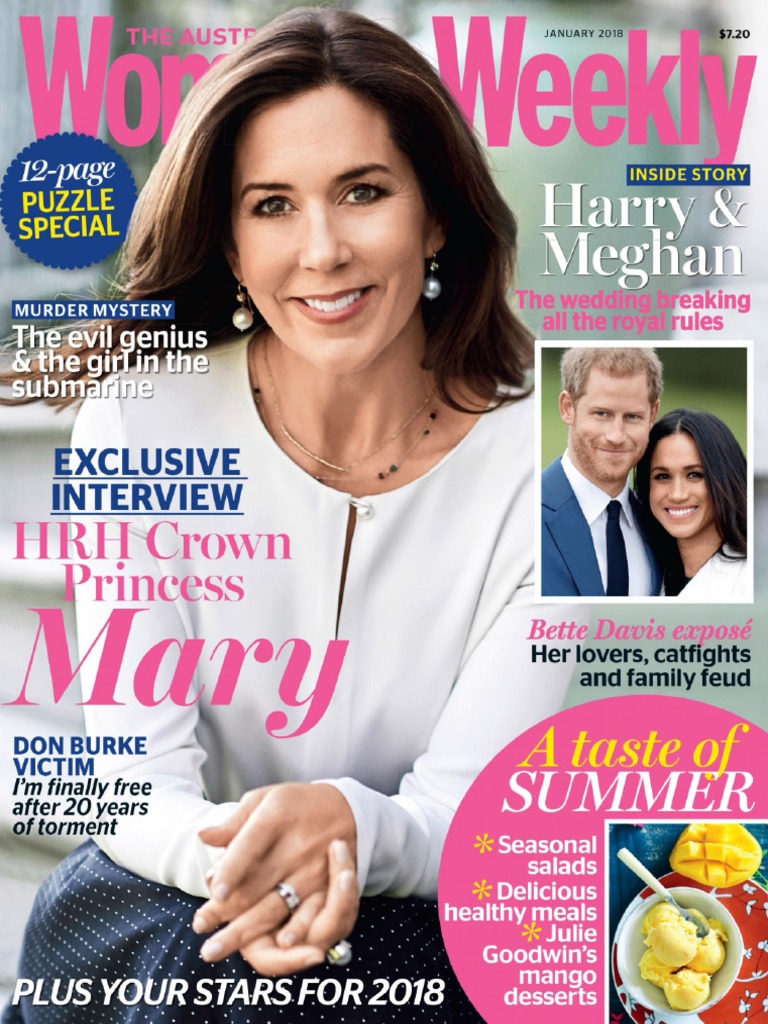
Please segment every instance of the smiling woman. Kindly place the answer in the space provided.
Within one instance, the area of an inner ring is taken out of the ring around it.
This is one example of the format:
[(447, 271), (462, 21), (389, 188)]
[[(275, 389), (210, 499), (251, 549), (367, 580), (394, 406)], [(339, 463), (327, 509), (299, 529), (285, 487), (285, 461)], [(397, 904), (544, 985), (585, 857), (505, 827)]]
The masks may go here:
[[(283, 366), (282, 378), (291, 379), (293, 367), (306, 362), (314, 375), (363, 373), (381, 365), (406, 362), (417, 380), (424, 347), (424, 326), (419, 302), (425, 261), (445, 244), (444, 231), (427, 211), (414, 169), (407, 156), (394, 145), (384, 111), (345, 88), (329, 85), (274, 104), (250, 117), (239, 137), (233, 174), (232, 249), (229, 259), (232, 270), (281, 342), (272, 361), (273, 373)], [(286, 138), (286, 123), (293, 129)]]
[[(179, 327), (207, 331), (210, 364), (205, 374), (157, 373), (149, 401), (87, 401), (78, 416), (73, 447), (139, 452), (157, 447), (236, 451), (243, 482), (239, 508), (249, 527), (284, 539), (289, 558), (239, 559), (237, 551), (222, 550), (215, 571), (242, 579), (242, 601), (155, 601), (126, 640), (112, 703), (86, 706), (86, 727), (92, 735), (147, 735), (147, 754), (98, 760), (99, 776), (152, 788), (145, 813), (68, 858), (43, 889), (28, 926), (22, 977), (176, 977), (198, 992), (217, 986), (219, 1003), (203, 1003), (206, 1022), (296, 1021), (289, 983), (281, 1003), (227, 999), (228, 985), (255, 994), (264, 974), (290, 975), (313, 968), (300, 982), (313, 992), (353, 956), (346, 979), (366, 1000), (349, 1011), (359, 1024), (380, 981), (415, 979), (431, 997), (375, 1007), (377, 1022), (478, 1020), (459, 990), (442, 946), (435, 902), (441, 850), (455, 807), (486, 762), (518, 733), (558, 709), (570, 672), (561, 664), (537, 665), (532, 686), (528, 645), (533, 593), (533, 409), (524, 382), (532, 341), (505, 302), (514, 267), (516, 227), (462, 113), (430, 64), (398, 36), (349, 12), (313, 8), (284, 15), (218, 63), (195, 86), (137, 205), (123, 259), (126, 298), (175, 299)], [(197, 546), (153, 549), (153, 522), (133, 511), (131, 573), (143, 578), (206, 576), (207, 552)], [(157, 693), (168, 692), (177, 672), (168, 649), (194, 673), (188, 700), (146, 707), (132, 690), (136, 674), (156, 673)], [(110, 615), (134, 613), (81, 589), (78, 598), (79, 648), (90, 651)], [(197, 699), (215, 686), (221, 658), (242, 651), (230, 704)], [(322, 708), (310, 699), (330, 646), (339, 653)], [(37, 1024), (50, 1015), (24, 997), (2, 1020)], [(57, 1024), (104, 1020), (94, 1007), (57, 1007)], [(304, 1022), (325, 1019), (325, 1006), (307, 997), (298, 1014)], [(134, 1008), (109, 1005), (110, 1024), (136, 1020)], [(152, 1006), (153, 1023), (181, 1019), (173, 1006)], [(211, 524), (190, 517), (182, 533), (205, 537)], [(86, 693), (93, 687), (94, 664), (86, 658), (80, 672)], [(114, 322), (115, 339), (151, 325)], [(215, 653), (191, 663), (205, 637)], [(275, 638), (275, 658), (267, 654), (262, 637)]]
[[(345, 88), (332, 84), (274, 104), (253, 114), (240, 131), (233, 170), (232, 245), (227, 255), (234, 274), (270, 327), (260, 344), (251, 348), (251, 371), (254, 382), (265, 376), (270, 385), (270, 396), (259, 397), (262, 414), (277, 440), (300, 465), (329, 484), (361, 494), (372, 486), (364, 474), (353, 480), (347, 468), (364, 469), (370, 449), (381, 451), (382, 464), (397, 465), (398, 484), (418, 475), (472, 422), (444, 408), (441, 418), (442, 438), (410, 414), (424, 411), (433, 385), (422, 368), (426, 338), (420, 302), (425, 260), (444, 245), (444, 231), (427, 211), (416, 176), (408, 157), (395, 146), (384, 111)], [(318, 397), (319, 387), (351, 404), (363, 386), (370, 393), (389, 394), (387, 421), (369, 418), (360, 409), (355, 430), (334, 430), (334, 421)], [(291, 409), (292, 434), (279, 423), (286, 405)], [(317, 438), (321, 442), (310, 452), (295, 436)], [(407, 459), (399, 453), (410, 438), (416, 441)], [(379, 491), (393, 472), (377, 471)], [(397, 432), (398, 418), (406, 423), (401, 435)], [(334, 461), (316, 452), (332, 453)]]
[(712, 414), (692, 409), (678, 409), (664, 416), (651, 430), (647, 450), (636, 471), (637, 494), (647, 511), (649, 533), (664, 571), (664, 595), (699, 601), (751, 601), (751, 564), (748, 558), (747, 529), (747, 468), (745, 456), (729, 427)]

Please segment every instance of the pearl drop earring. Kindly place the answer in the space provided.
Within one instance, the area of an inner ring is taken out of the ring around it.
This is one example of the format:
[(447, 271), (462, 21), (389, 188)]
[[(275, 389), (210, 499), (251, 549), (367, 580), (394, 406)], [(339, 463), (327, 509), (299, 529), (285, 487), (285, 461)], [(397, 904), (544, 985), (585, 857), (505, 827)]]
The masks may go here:
[(438, 268), (438, 263), (436, 259), (436, 253), (434, 253), (429, 265), (429, 274), (424, 281), (422, 289), (422, 296), (430, 301), (437, 299), (440, 295), (442, 291), (441, 283), (434, 273)]
[(248, 330), (254, 324), (254, 317), (252, 312), (248, 305), (249, 299), (247, 292), (242, 284), (238, 284), (237, 294), (237, 298), (239, 305), (232, 315), (232, 323), (241, 332)]

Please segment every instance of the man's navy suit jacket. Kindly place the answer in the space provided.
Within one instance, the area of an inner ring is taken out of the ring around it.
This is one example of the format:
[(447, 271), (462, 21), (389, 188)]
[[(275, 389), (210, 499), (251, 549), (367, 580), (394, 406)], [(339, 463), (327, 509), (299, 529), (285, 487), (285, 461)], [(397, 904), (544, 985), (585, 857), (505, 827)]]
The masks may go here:
[[(542, 477), (541, 587), (542, 596), (605, 596), (605, 593), (589, 526), (562, 467), (561, 459), (557, 459), (544, 470)], [(661, 572), (656, 558), (644, 538), (652, 573), (652, 593), (657, 595), (661, 586)], [(637, 517), (638, 503), (634, 495), (630, 493), (630, 500)]]

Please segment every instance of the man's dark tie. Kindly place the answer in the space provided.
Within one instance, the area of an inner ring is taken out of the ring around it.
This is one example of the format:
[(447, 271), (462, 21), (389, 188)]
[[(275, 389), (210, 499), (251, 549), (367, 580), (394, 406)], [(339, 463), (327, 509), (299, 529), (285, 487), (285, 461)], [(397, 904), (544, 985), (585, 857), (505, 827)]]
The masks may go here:
[(620, 523), (621, 503), (613, 499), (607, 506), (608, 517), (606, 527), (607, 569), (607, 577), (606, 596), (628, 596), (629, 574), (625, 543)]

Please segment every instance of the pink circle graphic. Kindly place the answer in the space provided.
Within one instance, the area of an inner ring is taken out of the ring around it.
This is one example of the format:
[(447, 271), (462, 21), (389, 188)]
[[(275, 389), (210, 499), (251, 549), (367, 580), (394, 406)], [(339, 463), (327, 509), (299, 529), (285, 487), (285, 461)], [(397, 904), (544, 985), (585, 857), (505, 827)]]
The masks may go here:
[(512, 741), (481, 773), (458, 808), (447, 837), (440, 873), (439, 910), (446, 948), (460, 982), (487, 1024), (543, 1022), (565, 1018), (572, 1024), (604, 1024), (611, 1019), (607, 1003), (609, 972), (607, 823), (679, 822), (680, 830), (691, 821), (765, 819), (768, 815), (768, 793), (760, 783), (768, 733), (733, 713), (690, 699), (651, 695), (600, 699), (557, 714)]

